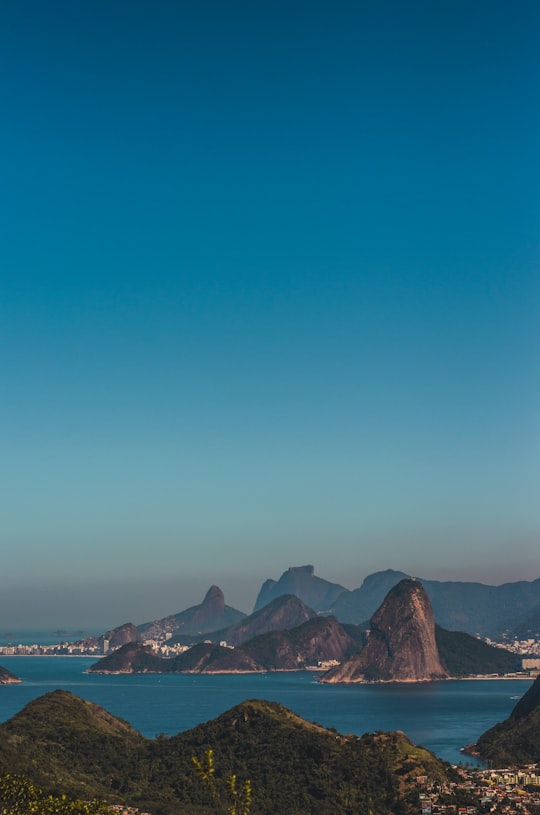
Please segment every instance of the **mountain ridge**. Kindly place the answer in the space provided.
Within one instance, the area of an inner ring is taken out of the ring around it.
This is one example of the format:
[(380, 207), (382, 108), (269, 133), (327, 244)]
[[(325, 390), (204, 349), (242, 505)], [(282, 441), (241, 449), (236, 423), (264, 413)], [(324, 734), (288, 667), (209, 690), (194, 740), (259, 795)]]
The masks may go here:
[(312, 564), (298, 567), (291, 567), (281, 575), (278, 581), (271, 579), (265, 581), (260, 590), (255, 603), (254, 612), (260, 609), (279, 596), (293, 594), (299, 597), (309, 606), (320, 613), (330, 610), (341, 593), (348, 591), (344, 587), (316, 576)]
[(423, 748), (415, 746), (402, 734), (394, 733), (346, 736), (309, 722), (275, 702), (252, 699), (241, 703), (218, 717), (175, 736), (147, 739), (100, 707), (64, 691), (53, 691), (33, 701), (0, 727), (0, 772), (22, 773), (48, 791), (60, 790), (89, 800), (96, 796), (113, 803), (125, 803), (159, 815), (209, 815), (216, 812), (218, 800), (194, 771), (193, 756), (202, 761), (211, 749), (215, 769), (213, 791), (216, 796), (229, 794), (228, 779), (234, 774), (240, 783), (249, 778), (253, 796), (253, 811), (261, 815), (289, 812), (299, 815), (345, 815), (372, 810), (379, 815), (409, 815), (417, 810), (410, 802), (416, 777), (428, 774), (440, 783), (449, 777), (449, 767)]
[(149, 648), (137, 643), (128, 644), (90, 666), (88, 673), (235, 673), (303, 670), (309, 667), (316, 667), (322, 663), (340, 660), (359, 647), (358, 643), (333, 617), (315, 617), (290, 630), (274, 630), (260, 634), (237, 647), (230, 648), (211, 642), (198, 643), (182, 654), (171, 658), (163, 658), (151, 653)]
[[(540, 636), (540, 580), (508, 582), (495, 586), (479, 582), (431, 580), (391, 569), (375, 572), (366, 577), (359, 588), (350, 590), (345, 588), (329, 605), (327, 592), (340, 586), (315, 576), (312, 566), (291, 567), (277, 580), (264, 581), (256, 601), (257, 608), (264, 598), (290, 592), (285, 590), (287, 586), (319, 614), (333, 614), (343, 623), (364, 624), (370, 619), (390, 589), (404, 578), (413, 578), (420, 581), (428, 594), (437, 624), (449, 630), (459, 630), (474, 635), (502, 639), (505, 633), (510, 639), (515, 632), (523, 631), (530, 636)], [(314, 596), (313, 589), (315, 585), (324, 587), (323, 601)]]

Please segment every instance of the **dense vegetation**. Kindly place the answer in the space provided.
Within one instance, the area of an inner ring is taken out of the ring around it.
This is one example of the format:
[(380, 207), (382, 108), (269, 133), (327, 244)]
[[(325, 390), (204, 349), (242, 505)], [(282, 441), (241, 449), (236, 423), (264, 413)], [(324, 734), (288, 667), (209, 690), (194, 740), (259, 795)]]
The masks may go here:
[(459, 677), (480, 674), (500, 674), (511, 673), (521, 669), (521, 657), (503, 649), (494, 647), (464, 632), (448, 631), (436, 625), (435, 631), (436, 641), (441, 659), (452, 677)]
[(476, 745), (476, 749), (483, 758), (488, 759), (495, 766), (520, 766), (540, 762), (540, 676), (533, 684), (515, 707), (508, 719), (496, 725), (481, 736)]
[(6, 773), (0, 776), (0, 811), (5, 815), (111, 815), (111, 809), (103, 802), (72, 799), (64, 794), (54, 795), (47, 793), (39, 787), (33, 784), (24, 776)]
[(245, 809), (247, 789), (251, 811), (260, 815), (286, 812), (290, 815), (344, 815), (371, 811), (380, 815), (406, 815), (411, 811), (406, 793), (413, 776), (427, 773), (441, 780), (447, 772), (445, 765), (425, 750), (413, 746), (402, 734), (380, 734), (361, 737), (345, 736), (308, 723), (276, 703), (257, 701), (245, 702), (212, 721), (170, 738), (145, 739), (126, 723), (64, 691), (55, 691), (31, 702), (25, 709), (0, 727), (0, 772), (22, 773), (49, 793), (65, 792), (71, 797), (87, 801), (97, 797), (110, 802), (121, 801), (157, 815), (201, 815), (219, 811), (193, 760), (200, 760), (212, 749), (217, 789), (231, 791), (231, 778)]
[(32, 701), (20, 712), (0, 726), (0, 770), (28, 775), (31, 781), (48, 790), (60, 790), (68, 794), (86, 799), (97, 797), (120, 800), (127, 787), (126, 779), (138, 776), (147, 741), (127, 723), (109, 714), (98, 706), (80, 699), (64, 691), (55, 691)]

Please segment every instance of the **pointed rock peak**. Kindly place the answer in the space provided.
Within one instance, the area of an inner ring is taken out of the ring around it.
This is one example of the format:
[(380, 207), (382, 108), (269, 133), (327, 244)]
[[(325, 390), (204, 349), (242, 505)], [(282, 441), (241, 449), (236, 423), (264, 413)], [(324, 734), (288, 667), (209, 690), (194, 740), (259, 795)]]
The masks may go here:
[(225, 600), (224, 595), (221, 589), (217, 585), (212, 585), (208, 591), (205, 597), (202, 605), (206, 607), (206, 606), (210, 606), (216, 608), (224, 609), (225, 604)]
[(413, 578), (405, 578), (391, 588), (383, 602), (373, 616), (371, 621), (372, 627), (381, 623), (384, 627), (399, 621), (400, 625), (414, 617), (420, 623), (419, 614), (424, 624), (430, 629), (434, 629), (434, 621), (432, 607), (428, 596), (420, 581)]
[(331, 670), (323, 681), (336, 682), (348, 682), (382, 680), (391, 681), (423, 681), (442, 678), (448, 675), (439, 655), (435, 637), (435, 624), (431, 604), (423, 586), (418, 580), (406, 578), (393, 587), (371, 619), (370, 634), (367, 644), (362, 651), (340, 666)]

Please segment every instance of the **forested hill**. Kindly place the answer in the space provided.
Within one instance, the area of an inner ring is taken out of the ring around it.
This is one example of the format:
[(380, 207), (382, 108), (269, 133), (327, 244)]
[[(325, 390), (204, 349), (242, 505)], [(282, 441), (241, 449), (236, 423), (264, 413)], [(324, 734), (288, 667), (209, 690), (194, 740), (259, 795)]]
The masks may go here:
[(494, 766), (521, 766), (540, 762), (540, 676), (535, 681), (514, 708), (509, 718), (485, 732), (478, 740), (476, 747), (479, 754)]
[[(250, 784), (251, 811), (259, 815), (274, 815), (278, 812), (293, 815), (340, 815), (371, 811), (380, 815), (407, 815), (418, 809), (416, 795), (408, 801), (417, 775), (426, 775), (442, 781), (447, 775), (447, 766), (424, 749), (413, 746), (403, 734), (380, 734), (361, 737), (344, 736), (307, 722), (276, 703), (255, 700), (242, 703), (213, 720), (171, 738), (145, 739), (127, 724), (99, 708), (64, 691), (54, 691), (31, 702), (25, 709), (0, 727), (0, 772), (22, 773), (51, 792), (61, 791), (87, 800), (97, 796), (111, 802), (125, 802), (156, 815), (208, 815), (217, 811), (215, 801), (222, 800), (225, 812), (230, 804), (231, 778), (235, 774), (238, 794), (245, 794), (247, 780)], [(199, 772), (192, 760), (199, 760)]]

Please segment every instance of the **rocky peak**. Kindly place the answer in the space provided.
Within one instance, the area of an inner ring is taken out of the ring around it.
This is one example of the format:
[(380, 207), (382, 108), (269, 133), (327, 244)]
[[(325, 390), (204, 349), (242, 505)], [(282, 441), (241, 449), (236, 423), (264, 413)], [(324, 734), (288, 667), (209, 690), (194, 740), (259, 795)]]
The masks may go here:
[(303, 566), (293, 567), (289, 567), (288, 573), (293, 574), (304, 574), (308, 576), (314, 576), (314, 565), (305, 565)]
[(435, 623), (430, 601), (421, 583), (413, 579), (404, 579), (392, 588), (379, 608), (372, 617), (368, 642), (361, 652), (328, 673), (322, 680), (328, 682), (355, 682), (379, 680), (396, 681), (423, 681), (443, 678), (448, 675), (440, 659), (435, 638)]
[(225, 605), (225, 599), (222, 591), (217, 585), (212, 585), (209, 589), (203, 601), (202, 606), (205, 610), (210, 610), (217, 613), (223, 612)]
[(255, 611), (259, 610), (280, 596), (289, 595), (295, 595), (311, 608), (318, 612), (328, 612), (334, 605), (336, 598), (347, 590), (342, 586), (325, 580), (315, 575), (313, 565), (292, 566), (280, 576), (280, 581), (266, 580), (260, 591), (255, 604)]

